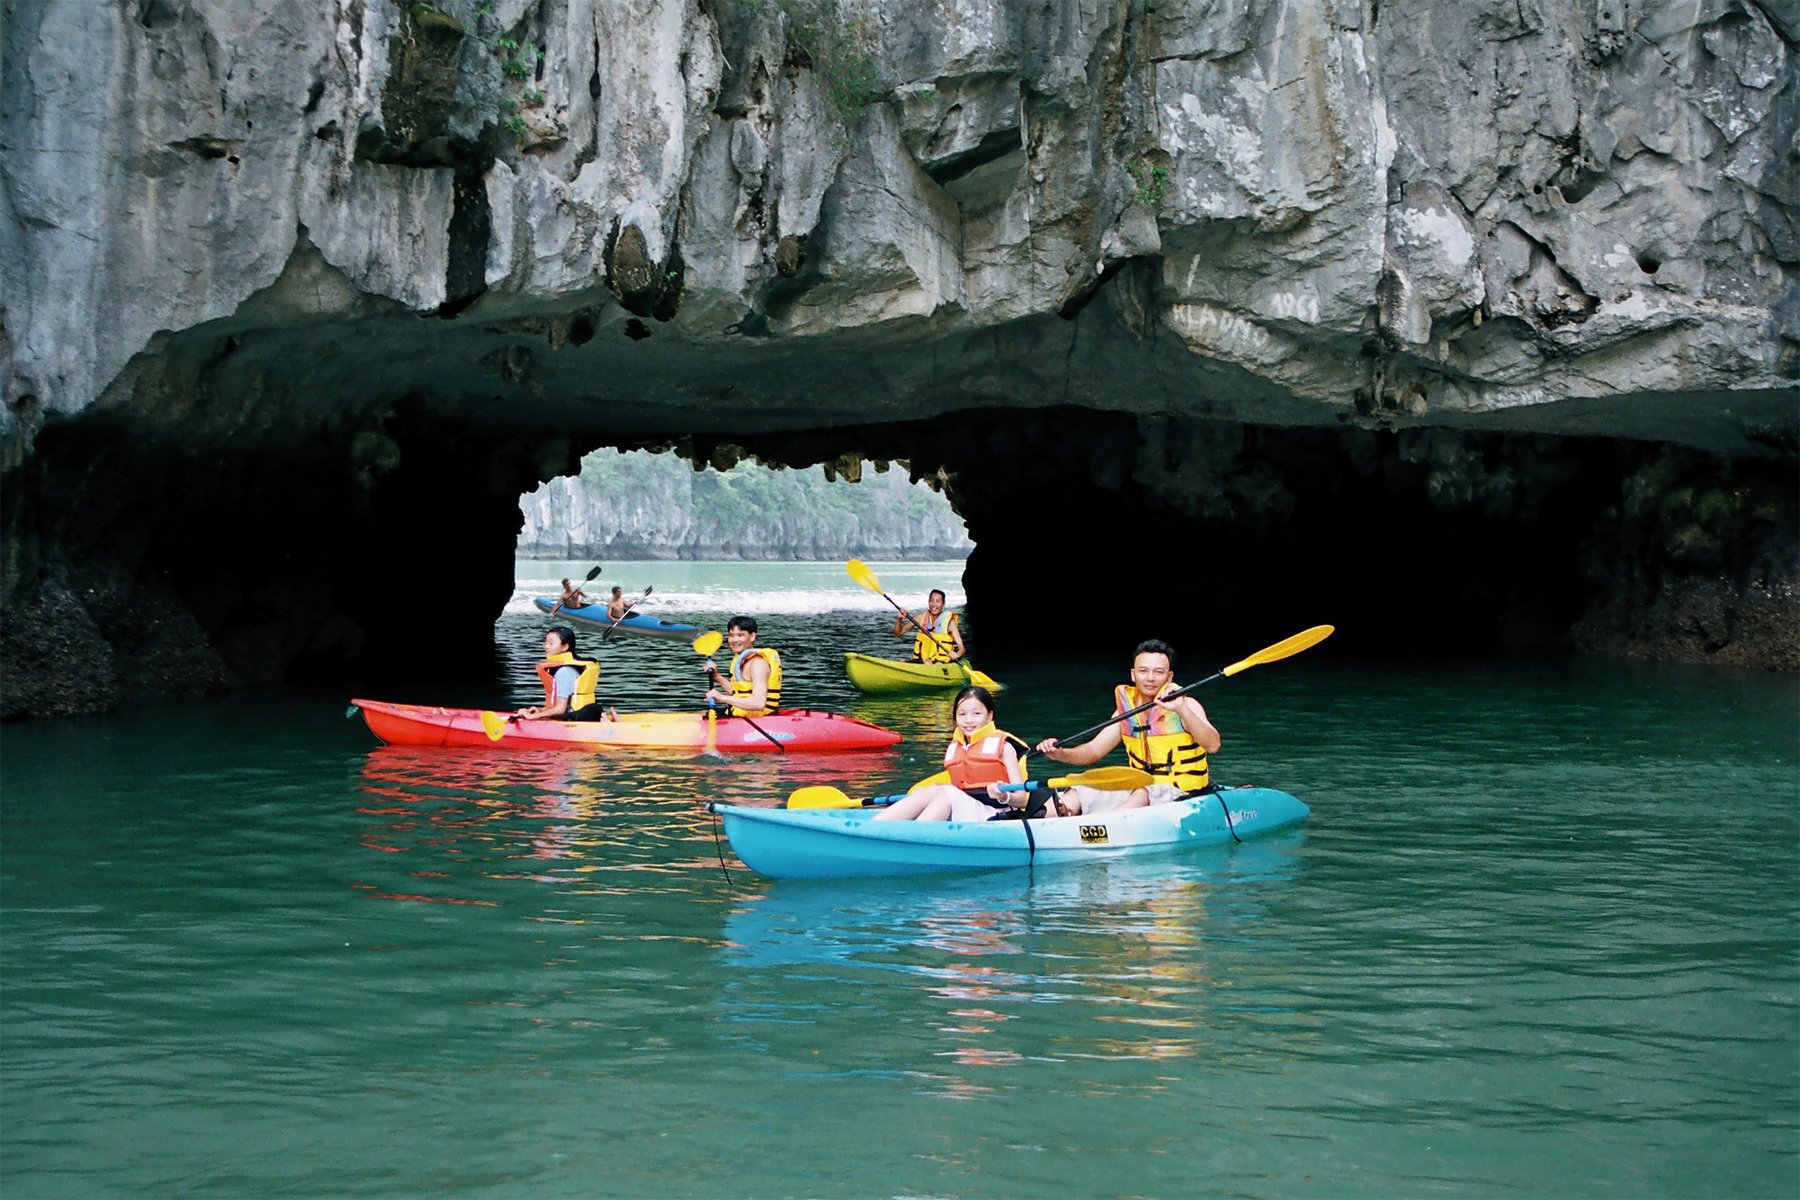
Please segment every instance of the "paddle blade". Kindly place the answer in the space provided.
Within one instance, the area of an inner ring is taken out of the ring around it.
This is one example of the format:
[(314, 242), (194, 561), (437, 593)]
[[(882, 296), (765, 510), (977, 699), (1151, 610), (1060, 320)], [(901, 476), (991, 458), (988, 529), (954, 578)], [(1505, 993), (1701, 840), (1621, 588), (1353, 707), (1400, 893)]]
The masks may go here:
[(787, 809), (854, 808), (862, 807), (862, 802), (852, 798), (838, 788), (827, 785), (801, 787), (790, 795), (786, 803)]
[(499, 741), (506, 732), (507, 722), (498, 712), (484, 711), (480, 715), (480, 720), (487, 738), (491, 741)]
[(1001, 791), (1022, 791), (1036, 788), (1082, 786), (1103, 790), (1129, 790), (1150, 785), (1155, 779), (1149, 773), (1135, 768), (1114, 766), (1094, 769), (1048, 780), (1003, 784)]
[(691, 645), (694, 652), (702, 656), (710, 656), (717, 650), (723, 642), (723, 635), (715, 630), (711, 630), (701, 634), (695, 638)]
[(1104, 790), (1129, 790), (1150, 785), (1155, 779), (1149, 772), (1130, 767), (1114, 766), (1098, 768), (1047, 781), (1050, 786), (1059, 787), (1079, 785)]
[(596, 565), (585, 575), (585, 581), (591, 582), (599, 576), (602, 572), (602, 566)]
[(1223, 669), (1221, 675), (1230, 676), (1252, 667), (1284, 659), (1307, 649), (1331, 635), (1336, 627), (1329, 625), (1318, 625), (1258, 652)]
[(951, 782), (948, 772), (944, 771), (920, 780), (909, 788), (908, 792), (914, 792), (927, 787), (943, 784), (947, 784)]
[(1005, 686), (983, 672), (964, 663), (969, 681), (972, 685), (981, 687), (991, 692), (1001, 690)]
[(876, 592), (883, 592), (877, 576), (862, 561), (853, 559), (846, 562), (846, 570), (850, 577), (861, 587)]

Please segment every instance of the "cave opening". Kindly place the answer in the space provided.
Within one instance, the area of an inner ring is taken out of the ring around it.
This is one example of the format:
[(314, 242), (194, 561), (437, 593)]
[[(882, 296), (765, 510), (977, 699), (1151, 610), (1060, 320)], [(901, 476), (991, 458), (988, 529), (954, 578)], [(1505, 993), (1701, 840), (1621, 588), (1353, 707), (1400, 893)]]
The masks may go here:
[[(790, 420), (771, 430), (763, 412), (741, 407), (702, 435), (644, 426), (628, 434), (467, 405), (416, 391), (385, 405), (307, 413), (310, 424), (247, 428), (242, 403), (223, 391), (191, 396), (190, 421), (151, 433), (115, 411), (47, 423), (34, 454), (7, 474), (6, 713), (105, 711), (129, 698), (282, 684), (332, 684), (387, 675), (473, 679), (494, 670), (495, 621), (517, 598), (516, 565), (523, 546), (573, 557), (674, 557), (681, 546), (742, 559), (791, 554), (801, 536), (774, 520), (763, 489), (781, 474), (868, 501), (880, 487), (915, 496), (968, 539), (961, 583), (985, 653), (1115, 655), (1152, 635), (1221, 662), (1315, 624), (1338, 625), (1333, 653), (1375, 659), (1600, 653), (1792, 668), (1797, 480), (1791, 455), (1728, 457), (1665, 443), (1359, 423), (1289, 426), (1063, 407), (969, 407), (927, 418), (834, 425)], [(738, 525), (643, 526), (625, 539), (592, 532), (609, 518), (524, 512), (594, 455), (614, 464), (614, 490), (649, 497), (648, 514), (738, 509)], [(884, 557), (856, 522), (834, 511), (806, 550), (817, 560)], [(579, 537), (520, 543), (524, 528)], [(654, 472), (635, 482), (616, 474), (629, 461)], [(954, 546), (931, 544), (923, 553), (956, 558)], [(208, 421), (230, 431), (228, 455)], [(750, 537), (761, 521), (781, 536)]]

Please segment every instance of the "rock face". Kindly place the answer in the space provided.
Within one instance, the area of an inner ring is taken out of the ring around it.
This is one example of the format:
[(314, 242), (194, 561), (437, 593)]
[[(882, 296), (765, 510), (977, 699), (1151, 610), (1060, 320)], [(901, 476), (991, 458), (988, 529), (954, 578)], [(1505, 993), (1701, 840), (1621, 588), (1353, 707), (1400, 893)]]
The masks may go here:
[[(1525, 641), (1794, 667), (1795, 483), (1800, 363), (1800, 117), (1793, 8), (1755, 0), (1169, 0), (1047, 5), (1005, 0), (366, 0), (0, 0), (0, 364), (5, 498), (0, 713), (55, 710), (66, 682), (105, 658), (117, 689), (209, 686), (344, 669), (391, 650), (401, 628), (479, 661), (508, 584), (518, 496), (599, 445), (679, 449), (695, 461), (891, 458), (944, 477), (978, 544), (968, 582), (987, 631), (1030, 609), (1001, 585), (1051, 530), (1086, 555), (1188, 544), (1223, 578), (1284, 580), (1386, 629), (1431, 622), (1475, 647)], [(466, 584), (449, 610), (403, 626), (374, 592), (438, 568), (450, 555)], [(1552, 549), (1526, 602), (1515, 568), (1460, 551), (1470, 536)], [(1392, 576), (1341, 593), (1340, 546), (1355, 515)], [(1235, 582), (1205, 615), (1208, 623), (1267, 613), (1267, 598)], [(1388, 554), (1391, 529), (1457, 546)]]
[(821, 472), (770, 471), (748, 468), (724, 474), (695, 471), (673, 456), (599, 451), (583, 457), (579, 476), (557, 478), (522, 497), (518, 551), (538, 557), (781, 561), (842, 560), (860, 557), (889, 560), (965, 558), (972, 548), (965, 528), (944, 497), (896, 472), (869, 471), (857, 460), (843, 472), (848, 478), (834, 483)]

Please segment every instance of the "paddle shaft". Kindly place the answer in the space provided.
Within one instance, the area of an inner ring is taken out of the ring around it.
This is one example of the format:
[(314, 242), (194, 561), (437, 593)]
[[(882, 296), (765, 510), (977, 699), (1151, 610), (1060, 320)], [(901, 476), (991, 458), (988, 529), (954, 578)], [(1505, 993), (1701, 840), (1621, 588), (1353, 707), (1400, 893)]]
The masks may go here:
[(646, 588), (637, 601), (629, 603), (619, 617), (615, 619), (601, 635), (603, 641), (609, 638), (612, 633), (625, 618), (631, 615), (636, 604), (649, 596), (654, 586)]
[(1148, 710), (1157, 704), (1187, 694), (1212, 681), (1230, 676), (1251, 667), (1287, 658), (1315, 645), (1334, 632), (1335, 626), (1321, 625), (1306, 630), (1228, 666), (1203, 679), (1121, 713), (1116, 714), (1106, 720), (1068, 737), (1055, 739), (1059, 746), (1093, 736), (1112, 724)]
[[(734, 716), (745, 721), (753, 729), (775, 746), (778, 752), (785, 753), (785, 747), (781, 741), (776, 738), (747, 715), (728, 713), (728, 717)], [(709, 673), (715, 683), (720, 682), (721, 678), (715, 668), (709, 667)], [(714, 702), (709, 697), (709, 717)]]
[[(1189, 685), (1185, 685), (1154, 700), (1134, 707), (1068, 737), (1055, 739), (1059, 747), (1071, 742), (1077, 742), (1097, 734), (1111, 724), (1151, 709), (1158, 703), (1186, 695), (1207, 683), (1227, 676), (1221, 671)], [(1036, 752), (1034, 747), (1027, 754)]]
[(879, 593), (894, 607), (901, 617), (940, 648), (948, 652), (954, 652), (954, 643), (948, 645), (936, 635), (929, 631), (925, 630), (923, 626), (886, 593), (883, 591)]

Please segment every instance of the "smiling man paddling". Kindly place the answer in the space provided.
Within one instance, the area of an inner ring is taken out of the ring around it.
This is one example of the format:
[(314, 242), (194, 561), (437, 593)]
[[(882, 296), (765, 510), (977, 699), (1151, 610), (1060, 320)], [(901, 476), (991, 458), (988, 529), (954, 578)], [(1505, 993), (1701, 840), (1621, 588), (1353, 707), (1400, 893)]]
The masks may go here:
[[(1137, 807), (1174, 800), (1205, 790), (1211, 785), (1208, 755), (1219, 750), (1222, 737), (1192, 695), (1161, 698), (1175, 689), (1173, 647), (1161, 640), (1146, 640), (1135, 649), (1130, 683), (1114, 689), (1115, 711), (1121, 718), (1106, 725), (1092, 740), (1074, 748), (1064, 748), (1056, 738), (1043, 740), (1036, 749), (1054, 761), (1078, 765), (1092, 765), (1123, 743), (1130, 765), (1151, 774), (1155, 781), (1126, 795), (1080, 786), (1070, 788), (1059, 796), (1062, 812), (1071, 815)], [(1131, 715), (1130, 710), (1148, 704), (1149, 710)]]
[(709, 704), (716, 703), (727, 706), (727, 715), (755, 717), (773, 713), (779, 710), (781, 690), (781, 662), (779, 653), (773, 648), (756, 646), (758, 627), (754, 617), (734, 616), (727, 626), (727, 641), (733, 653), (728, 675), (722, 677), (711, 659), (704, 665), (709, 677), (728, 686), (728, 692), (709, 687), (705, 697)]

